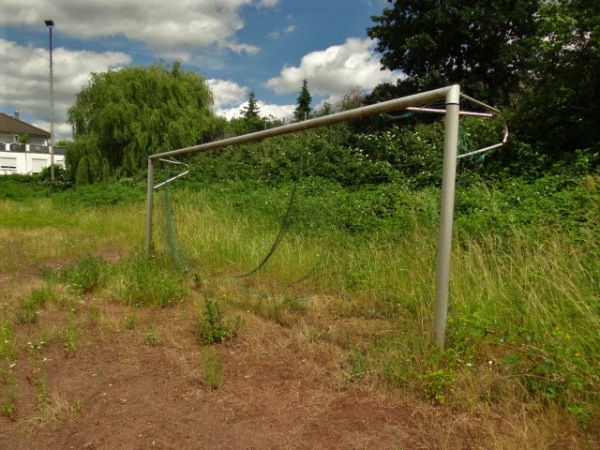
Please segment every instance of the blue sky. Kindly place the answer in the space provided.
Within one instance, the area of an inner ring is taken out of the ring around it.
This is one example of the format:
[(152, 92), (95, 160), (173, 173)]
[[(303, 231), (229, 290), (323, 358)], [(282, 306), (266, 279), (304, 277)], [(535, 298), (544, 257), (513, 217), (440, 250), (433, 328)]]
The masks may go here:
[(262, 114), (283, 117), (291, 114), (303, 79), (307, 79), (315, 107), (327, 97), (335, 103), (347, 90), (357, 86), (368, 91), (381, 82), (396, 80), (401, 74), (380, 70), (379, 56), (374, 49), (374, 44), (366, 35), (366, 28), (372, 25), (371, 16), (380, 14), (388, 3), (384, 0), (227, 0), (120, 0), (116, 2), (96, 0), (4, 0), (0, 26), (0, 55), (3, 65), (0, 81), (0, 111), (11, 115), (17, 109), (23, 120), (49, 130), (49, 83), (48, 30), (44, 24), (45, 19), (54, 19), (53, 48), (55, 99), (55, 134), (57, 138), (70, 138), (70, 128), (66, 122), (66, 110), (75, 102), (75, 94), (87, 83), (90, 74), (132, 65), (145, 65), (160, 60), (180, 60), (185, 68), (201, 74), (215, 93), (215, 112), (231, 118), (243, 106), (251, 89), (255, 91)]

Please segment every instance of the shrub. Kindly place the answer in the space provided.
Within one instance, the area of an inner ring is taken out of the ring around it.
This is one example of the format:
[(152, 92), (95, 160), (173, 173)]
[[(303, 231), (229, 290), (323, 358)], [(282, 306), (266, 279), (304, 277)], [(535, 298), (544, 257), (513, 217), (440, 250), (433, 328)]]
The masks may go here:
[(241, 326), (241, 317), (237, 316), (233, 322), (225, 317), (218, 302), (206, 298), (204, 302), (204, 307), (198, 318), (197, 328), (198, 338), (201, 345), (208, 345), (225, 341), (234, 337), (237, 335)]

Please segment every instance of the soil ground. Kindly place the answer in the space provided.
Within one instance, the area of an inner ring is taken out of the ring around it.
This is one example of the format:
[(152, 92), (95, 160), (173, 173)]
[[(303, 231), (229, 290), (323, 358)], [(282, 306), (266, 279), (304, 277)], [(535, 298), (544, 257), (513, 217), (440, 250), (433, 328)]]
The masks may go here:
[[(132, 314), (132, 309), (88, 295), (83, 297), (73, 314), (80, 322), (76, 352), (65, 352), (64, 339), (57, 338), (64, 330), (68, 311), (51, 305), (41, 311), (37, 323), (15, 326), (18, 358), (13, 369), (16, 379), (18, 408), (14, 420), (0, 416), (0, 450), (57, 449), (212, 449), (417, 448), (420, 435), (412, 408), (389, 398), (378, 398), (357, 389), (343, 387), (341, 381), (343, 354), (327, 345), (316, 343), (306, 345), (294, 330), (248, 315), (240, 334), (228, 342), (210, 347), (224, 367), (219, 388), (210, 389), (203, 374), (202, 352), (192, 328), (191, 309), (183, 305), (135, 310), (135, 326), (126, 327), (124, 319)], [(2, 273), (4, 299), (17, 298), (42, 283), (38, 273), (29, 273), (26, 277)], [(97, 311), (94, 319), (85, 315), (92, 310)]]
[[(437, 407), (412, 400), (401, 393), (382, 390), (344, 380), (347, 349), (335, 342), (311, 338), (311, 332), (302, 315), (277, 322), (242, 309), (244, 323), (238, 336), (224, 343), (201, 347), (194, 332), (195, 314), (203, 296), (195, 290), (193, 300), (165, 308), (131, 308), (87, 293), (69, 305), (49, 304), (41, 310), (37, 323), (15, 325), (18, 357), (13, 368), (16, 382), (17, 412), (13, 420), (0, 415), (0, 450), (73, 449), (378, 449), (495, 448), (569, 448), (571, 432), (566, 429), (564, 438), (552, 436), (553, 447), (529, 446), (527, 436), (510, 440), (508, 446), (483, 440), (489, 435), (490, 419), (479, 421), (476, 412), (457, 412), (448, 407)], [(42, 284), (41, 267), (24, 274), (3, 273), (1, 293), (4, 302), (16, 302), (33, 288)], [(222, 377), (216, 389), (209, 388), (203, 359), (208, 353), (222, 363)], [(77, 323), (76, 348), (66, 352), (68, 321)], [(377, 323), (368, 324), (347, 322), (340, 318), (331, 327), (344, 328), (377, 327)], [(519, 441), (523, 446), (509, 447)], [(499, 427), (506, 419), (499, 417)]]

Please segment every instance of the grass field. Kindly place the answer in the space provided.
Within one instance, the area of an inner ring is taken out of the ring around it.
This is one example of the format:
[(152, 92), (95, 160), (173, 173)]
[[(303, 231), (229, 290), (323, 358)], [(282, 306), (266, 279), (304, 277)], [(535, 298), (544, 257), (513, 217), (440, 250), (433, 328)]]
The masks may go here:
[[(74, 364), (94, 342), (101, 346), (115, 330), (131, 330), (130, 339), (149, 347), (184, 349), (174, 336), (179, 327), (189, 331), (202, 370), (203, 386), (212, 391), (227, 381), (227, 352), (220, 347), (231, 340), (252, 345), (246, 363), (261, 365), (266, 359), (303, 357), (313, 362), (315, 374), (323, 364), (338, 389), (401, 401), (412, 406), (423, 419), (419, 429), (422, 448), (592, 448), (600, 442), (595, 425), (600, 417), (600, 258), (598, 235), (598, 190), (594, 179), (590, 179), (554, 202), (557, 210), (541, 205), (538, 216), (507, 204), (499, 192), (477, 188), (458, 194), (447, 349), (442, 352), (433, 345), (432, 332), (437, 234), (437, 190), (393, 194), (392, 187), (351, 192), (318, 180), (275, 188), (244, 183), (191, 184), (157, 197), (155, 251), (150, 260), (143, 254), (145, 230), (143, 186), (117, 185), (0, 201), (0, 244), (6, 249), (0, 263), (3, 278), (0, 329), (0, 410), (5, 418), (17, 422), (37, 420), (36, 427), (76, 418), (86, 406), (76, 398), (64, 399), (51, 388), (59, 384), (43, 373), (47, 349), (61, 347), (62, 357)], [(269, 260), (252, 276), (240, 277), (258, 266), (281, 231), (282, 240)], [(432, 431), (423, 423), (444, 416), (449, 424), (445, 431)], [(561, 213), (560, 202), (571, 202), (587, 219)], [(23, 364), (34, 375), (26, 390), (23, 386)], [(523, 194), (521, 204), (539, 202)], [(275, 324), (280, 331), (263, 336)], [(476, 199), (481, 205), (478, 211), (471, 208)]]

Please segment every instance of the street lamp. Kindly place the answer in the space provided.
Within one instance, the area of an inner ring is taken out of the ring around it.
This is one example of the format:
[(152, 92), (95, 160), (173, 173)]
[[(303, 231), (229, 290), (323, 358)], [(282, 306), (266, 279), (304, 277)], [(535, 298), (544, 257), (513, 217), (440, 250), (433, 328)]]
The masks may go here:
[(44, 23), (48, 27), (49, 31), (49, 62), (50, 90), (50, 146), (51, 164), (50, 168), (51, 178), (52, 182), (54, 179), (54, 134), (53, 130), (54, 126), (54, 101), (53, 78), (53, 71), (52, 48), (52, 32), (54, 25), (54, 20), (45, 20)]

